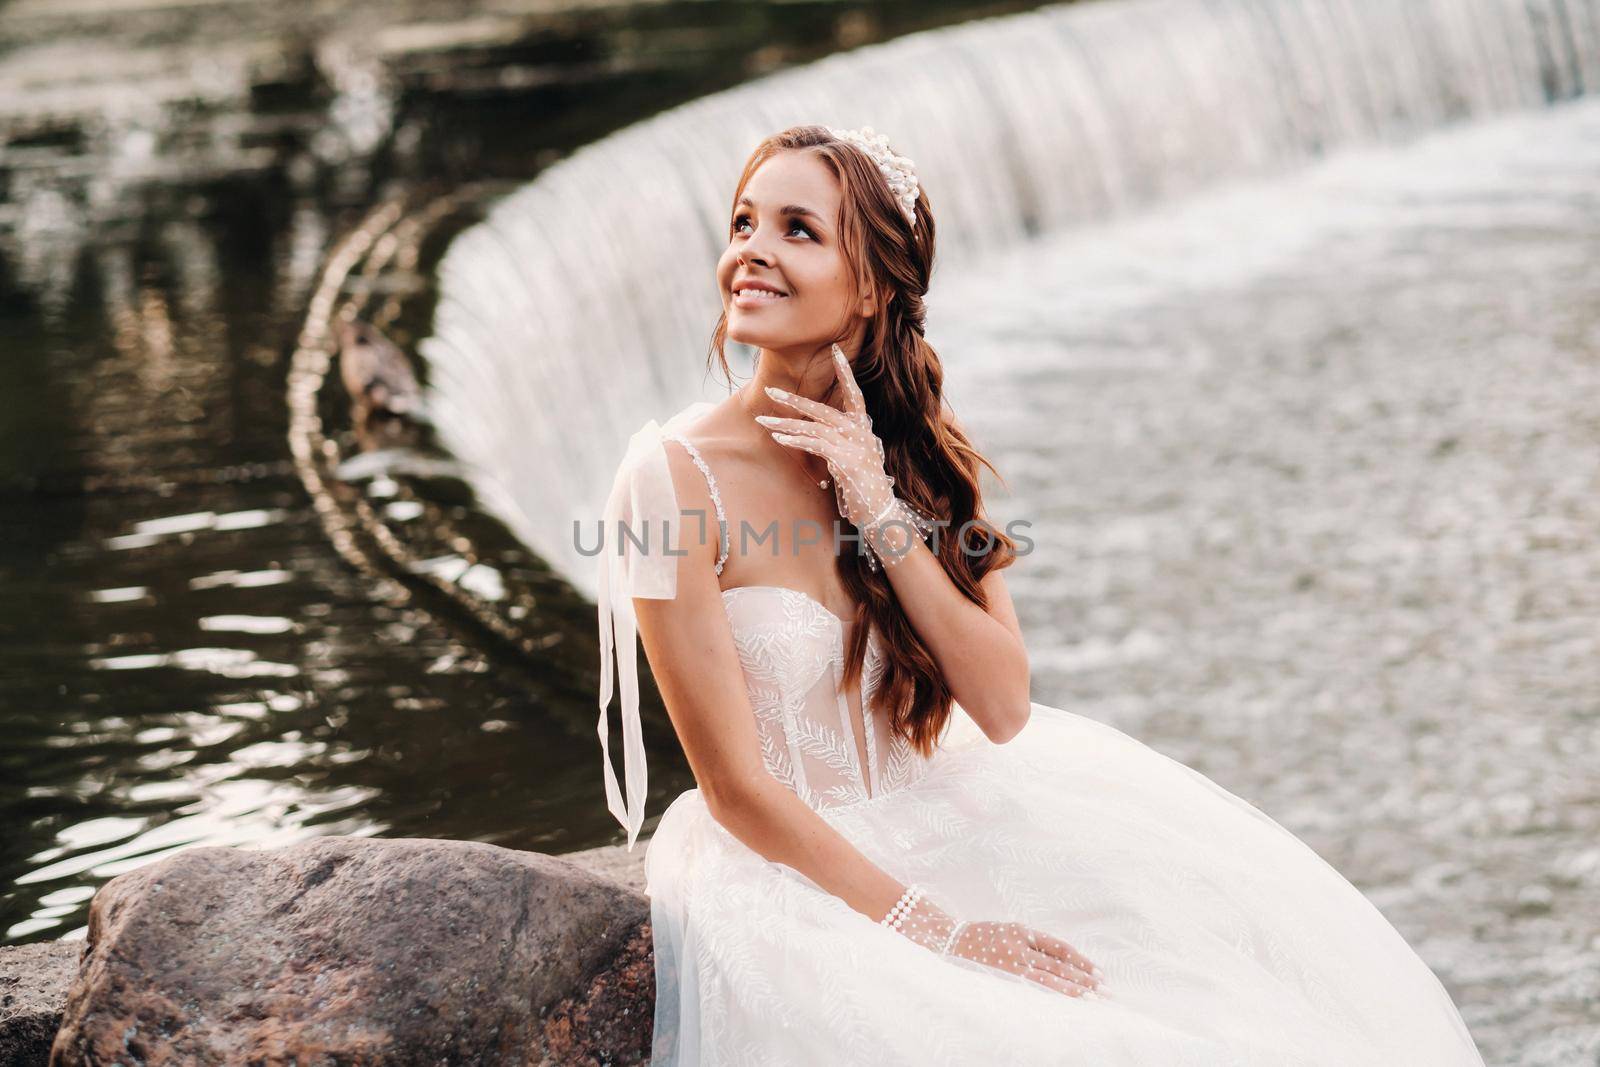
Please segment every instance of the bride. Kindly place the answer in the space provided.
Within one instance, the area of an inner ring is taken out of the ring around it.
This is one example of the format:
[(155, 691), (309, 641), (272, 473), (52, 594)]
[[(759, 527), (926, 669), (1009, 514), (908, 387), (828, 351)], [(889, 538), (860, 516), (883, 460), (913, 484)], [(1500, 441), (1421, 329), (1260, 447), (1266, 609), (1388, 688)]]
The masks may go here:
[[(636, 639), (641, 643), (697, 783), (663, 813), (646, 854), (657, 982), (652, 1064), (849, 1065), (1009, 1064), (1456, 1067), (1483, 1063), (1448, 992), (1380, 912), (1317, 854), (1266, 815), (1195, 771), (1090, 718), (1030, 701), (1028, 654), (1002, 571), (1020, 560), (1018, 541), (984, 521), (976, 451), (943, 401), (941, 363), (922, 333), (936, 228), (912, 164), (872, 131), (801, 125), (761, 142), (740, 176), (716, 277), (725, 310), (712, 347), (732, 338), (759, 348), (753, 380), (718, 404), (698, 402), (633, 434), (607, 502), (599, 578), (601, 741), (609, 806), (635, 843), (643, 818), (645, 763), (639, 724)], [(614, 649), (621, 686), (626, 802), (607, 750)]]

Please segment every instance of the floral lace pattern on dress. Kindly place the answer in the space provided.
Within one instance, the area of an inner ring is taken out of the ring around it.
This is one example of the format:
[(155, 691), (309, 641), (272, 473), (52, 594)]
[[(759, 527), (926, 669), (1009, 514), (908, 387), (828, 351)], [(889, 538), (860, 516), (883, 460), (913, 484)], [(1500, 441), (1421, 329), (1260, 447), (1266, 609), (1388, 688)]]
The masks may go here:
[[(835, 808), (868, 800), (908, 786), (926, 770), (926, 763), (904, 738), (890, 733), (886, 718), (870, 709), (870, 698), (883, 673), (883, 652), (876, 629), (869, 637), (859, 690), (852, 695), (842, 691), (845, 639), (850, 625), (802, 591), (778, 586), (743, 586), (723, 590), (723, 600), (729, 616), (761, 742), (764, 762), (770, 772), (814, 809)], [(865, 747), (865, 769), (860, 754)]]
[[(925, 770), (925, 762), (902, 737), (891, 736), (885, 718), (870, 711), (869, 699), (883, 672), (882, 651), (876, 630), (870, 633), (858, 691), (847, 695), (843, 690), (845, 639), (851, 625), (803, 591), (781, 586), (749, 585), (722, 590), (757, 725), (764, 763), (770, 773), (814, 809), (835, 808), (861, 802), (909, 785)], [(716, 479), (697, 447), (675, 432), (663, 438), (682, 444), (707, 481), (721, 531), (722, 547), (715, 569), (720, 577), (728, 554), (727, 518)]]

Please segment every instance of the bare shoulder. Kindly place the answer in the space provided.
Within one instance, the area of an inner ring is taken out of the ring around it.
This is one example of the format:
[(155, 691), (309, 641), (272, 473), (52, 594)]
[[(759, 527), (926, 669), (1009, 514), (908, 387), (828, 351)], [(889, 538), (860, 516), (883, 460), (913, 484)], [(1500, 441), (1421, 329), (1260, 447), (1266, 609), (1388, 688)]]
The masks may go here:
[(731, 398), (677, 433), (681, 438), (689, 443), (710, 472), (708, 478), (686, 449), (674, 443), (670, 448), (675, 478), (681, 466), (688, 468), (702, 489), (710, 479), (720, 486), (729, 483), (735, 483), (747, 473), (751, 451), (750, 428), (743, 423), (748, 414)]
[[(714, 566), (718, 547), (715, 537), (716, 507), (706, 478), (690, 453), (679, 440), (665, 439), (663, 443), (679, 511), (679, 521), (672, 531), (672, 541), (675, 550), (687, 553), (680, 561), (680, 575), (684, 566)], [(682, 437), (699, 446), (686, 432)]]

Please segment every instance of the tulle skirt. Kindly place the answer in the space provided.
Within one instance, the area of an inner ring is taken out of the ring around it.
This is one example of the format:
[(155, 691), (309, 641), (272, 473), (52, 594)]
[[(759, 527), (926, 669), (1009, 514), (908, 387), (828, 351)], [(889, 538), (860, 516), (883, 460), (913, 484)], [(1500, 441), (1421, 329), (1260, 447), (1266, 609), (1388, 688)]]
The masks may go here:
[(1107, 725), (1036, 702), (1028, 726), (1006, 745), (992, 745), (973, 728), (947, 738), (918, 781), (906, 788), (821, 814), (872, 861), (903, 882), (922, 882), (933, 899), (961, 918), (1017, 921), (1066, 940), (1102, 969), (1104, 999), (1072, 997), (1004, 972), (931, 952), (859, 913), (797, 871), (753, 852), (712, 818), (697, 788), (676, 797), (658, 824), (645, 856), (658, 975), (653, 1060), (655, 1065), (949, 1065), (1005, 1064), (1284, 1067), (1482, 1067), (1483, 1061), (1443, 985), (1374, 905), (1310, 848), (1253, 806), (1193, 770)]

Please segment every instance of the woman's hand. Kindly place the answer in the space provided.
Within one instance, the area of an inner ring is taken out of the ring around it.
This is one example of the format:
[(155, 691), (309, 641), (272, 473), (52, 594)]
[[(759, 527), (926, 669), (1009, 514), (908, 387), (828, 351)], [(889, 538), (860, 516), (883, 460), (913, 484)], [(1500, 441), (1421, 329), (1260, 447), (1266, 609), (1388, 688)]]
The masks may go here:
[(1063, 940), (1015, 922), (978, 921), (961, 924), (948, 953), (1016, 974), (1071, 996), (1099, 995), (1100, 975), (1094, 965)]
[[(875, 554), (881, 554), (881, 547), (874, 543), (876, 533), (888, 522), (902, 521), (922, 539), (935, 528), (933, 522), (896, 497), (893, 478), (886, 472), (884, 447), (873, 429), (863, 396), (841, 347), (834, 343), (832, 350), (838, 383), (844, 396), (845, 411), (770, 386), (766, 391), (772, 399), (808, 415), (811, 419), (758, 416), (756, 420), (770, 431), (777, 442), (821, 456), (827, 462), (834, 484), (840, 515), (862, 531)], [(884, 562), (897, 563), (900, 552)]]
[(1063, 940), (1016, 922), (956, 920), (922, 894), (907, 911), (898, 912), (891, 928), (940, 955), (956, 956), (1026, 978), (1070, 996), (1100, 996), (1101, 973), (1088, 959)]

